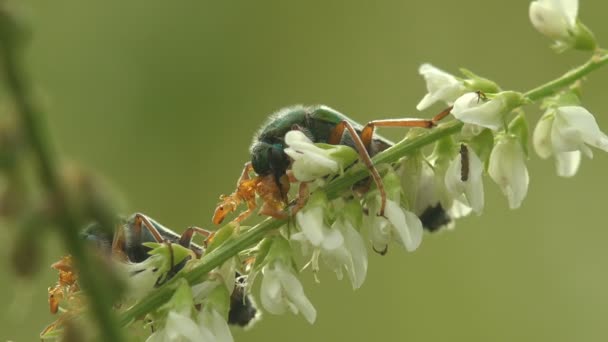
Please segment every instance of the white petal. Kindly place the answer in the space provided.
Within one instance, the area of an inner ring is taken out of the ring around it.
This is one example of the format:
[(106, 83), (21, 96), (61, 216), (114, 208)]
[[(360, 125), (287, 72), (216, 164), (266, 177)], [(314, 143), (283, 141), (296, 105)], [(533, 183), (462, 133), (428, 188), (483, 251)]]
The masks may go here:
[(202, 342), (215, 342), (216, 338), (211, 330), (211, 329), (204, 325), (199, 325), (199, 335), (197, 340), (195, 341)]
[(499, 140), (493, 149), (490, 158), (488, 172), (491, 177), (499, 186), (507, 198), (511, 209), (515, 209), (520, 206), (527, 193), (529, 178), (528, 172), (524, 160), (525, 156), (520, 144), (515, 138), (504, 138)]
[(366, 277), (368, 265), (368, 258), (366, 246), (360, 233), (356, 231), (350, 223), (351, 222), (346, 221), (343, 228), (344, 242), (345, 247), (349, 251), (351, 259), (351, 264), (346, 265), (347, 273), (351, 282), (353, 289), (361, 287)]
[(455, 118), (465, 123), (473, 124), (495, 130), (502, 128), (504, 122), (502, 113), (504, 109), (504, 103), (502, 99), (498, 98), (485, 102), (481, 99), (477, 93), (471, 92), (463, 95), (455, 101), (451, 112)]
[(569, 30), (574, 26), (574, 22), (570, 25), (570, 18), (565, 15), (560, 8), (555, 8), (554, 4), (550, 4), (546, 1), (535, 1), (530, 4), (529, 13), (530, 20), (533, 25), (538, 31), (546, 36), (555, 40), (567, 40), (569, 37)]
[(469, 161), (469, 175), (468, 179), (465, 183), (465, 194), (470, 205), (475, 212), (479, 214), (483, 211), (484, 205), (484, 196), (483, 179), (482, 175), (483, 171), (483, 164), (479, 158), (473, 150), (469, 147), (468, 151)]
[(307, 145), (311, 145), (313, 143), (312, 142), (302, 131), (298, 130), (292, 130), (288, 132), (287, 132), (284, 138), (285, 139), (285, 143), (289, 146), (302, 147), (306, 148)]
[(456, 156), (449, 166), (445, 176), (445, 185), (452, 198), (458, 198), (464, 193), (466, 204), (471, 207), (478, 215), (482, 213), (484, 206), (484, 196), (483, 179), (482, 175), (483, 171), (483, 165), (480, 159), (471, 148), (468, 148), (468, 175), (465, 182), (462, 179), (462, 154)]
[(462, 165), (461, 156), (457, 155), (450, 163), (446, 172), (445, 177), (445, 184), (446, 188), (450, 194), (454, 198), (458, 197), (465, 191), (465, 185), (461, 178), (462, 174)]
[(545, 159), (551, 156), (553, 152), (551, 137), (552, 126), (554, 121), (554, 116), (551, 112), (546, 112), (541, 118), (538, 122), (533, 133), (533, 145), (537, 154), (542, 158)]
[(580, 165), (581, 159), (581, 151), (574, 151), (572, 152), (562, 152), (556, 153), (555, 158), (556, 164), (557, 174), (562, 177), (571, 177), (575, 175)]
[[(370, 239), (372, 243), (373, 248), (377, 251), (381, 251), (385, 249), (388, 244), (390, 240), (391, 234), (391, 226), (389, 222), (383, 217), (372, 215), (365, 217), (366, 225), (371, 227), (370, 235)], [(370, 211), (371, 213), (376, 212), (374, 211)], [(385, 213), (386, 216), (386, 210)]]
[(339, 169), (339, 165), (337, 161), (331, 158), (328, 151), (314, 145), (306, 135), (300, 131), (296, 130), (291, 130), (285, 136), (285, 141), (290, 146), (283, 151), (294, 160), (292, 170), (296, 179), (300, 181), (311, 181), (332, 173), (336, 173)]
[(214, 339), (211, 341), (224, 342), (233, 342), (233, 336), (232, 336), (226, 320), (215, 310), (203, 310), (202, 316), (201, 323), (212, 332)]
[(262, 305), (267, 311), (273, 314), (283, 314), (286, 310), (287, 306), (282, 297), (282, 286), (277, 273), (278, 271), (267, 266), (263, 271), (264, 276), (263, 277), (260, 290), (260, 297)]
[[(414, 209), (415, 209), (415, 213), (420, 214), (430, 206), (435, 206), (439, 201), (440, 192), (444, 190), (442, 189), (438, 189), (436, 182), (436, 177), (432, 168), (424, 161), (422, 165), (416, 193)], [(443, 182), (441, 182), (441, 186), (443, 187)]]
[(455, 220), (456, 219), (468, 216), (472, 211), (471, 207), (458, 200), (454, 200), (448, 212), (449, 216)]
[(429, 64), (424, 64), (419, 68), (419, 72), (425, 79), (428, 93), (423, 98), (417, 106), (417, 110), (423, 110), (429, 107), (436, 102), (441, 101), (450, 104), (459, 96), (463, 93), (465, 89), (461, 82), (457, 80), (454, 76)]
[(303, 288), (298, 278), (289, 271), (281, 263), (277, 263), (277, 268), (279, 272), (279, 278), (283, 288), (287, 297), (295, 306), (308, 322), (312, 324), (316, 318), (316, 310), (304, 293)]
[(559, 9), (559, 10), (566, 19), (570, 27), (574, 27), (578, 13), (578, 6), (579, 8), (578, 0), (550, 0), (554, 7)]
[(190, 341), (194, 342), (199, 340), (199, 330), (198, 326), (190, 317), (178, 314), (172, 311), (170, 311), (167, 318), (165, 329), (165, 333), (168, 338), (172, 341), (178, 340), (184, 341), (183, 337), (186, 341)]
[(325, 236), (321, 247), (325, 250), (331, 250), (335, 249), (339, 247), (343, 244), (344, 240), (342, 233), (338, 230), (334, 229), (327, 229), (325, 233)]
[(608, 138), (604, 133), (600, 131), (599, 127), (593, 115), (584, 108), (579, 106), (566, 106), (558, 108), (557, 113), (558, 111), (557, 117), (564, 120), (572, 129), (580, 132), (580, 136), (584, 142), (590, 145), (601, 149), (608, 152)]
[[(314, 206), (311, 208), (306, 208), (300, 211), (296, 215), (296, 220), (304, 235), (309, 242), (314, 246), (329, 250), (337, 248), (342, 245), (343, 241), (342, 234), (337, 230), (328, 228), (324, 222), (324, 209), (319, 206)], [(291, 238), (295, 240), (301, 239), (301, 236), (296, 235)]]
[[(414, 214), (407, 212), (400, 207), (398, 203), (387, 199), (385, 213), (386, 217), (393, 227), (400, 241), (409, 252), (413, 251), (420, 245), (422, 230), (422, 226), (418, 218), (417, 223), (409, 216), (406, 214), (410, 214), (417, 218)], [(410, 227), (407, 223), (415, 223)]]
[(324, 224), (323, 219), (323, 208), (315, 206), (314, 207), (301, 210), (296, 214), (296, 220), (298, 225), (308, 240), (315, 246), (320, 246), (324, 238), (323, 229)]
[(409, 240), (405, 247), (409, 251), (413, 251), (417, 249), (420, 245), (422, 241), (423, 233), (423, 227), (421, 222), (418, 216), (408, 211), (405, 211), (405, 215), (409, 233)]

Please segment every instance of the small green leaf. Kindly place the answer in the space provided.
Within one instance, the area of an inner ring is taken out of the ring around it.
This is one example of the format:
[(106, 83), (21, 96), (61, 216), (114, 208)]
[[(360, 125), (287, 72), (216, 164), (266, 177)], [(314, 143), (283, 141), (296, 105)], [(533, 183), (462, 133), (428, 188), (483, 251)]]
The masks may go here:
[(494, 82), (488, 79), (482, 77), (465, 68), (461, 68), (460, 71), (464, 76), (468, 78), (463, 82), (466, 88), (471, 91), (480, 91), (484, 93), (497, 93), (501, 90), (499, 86)]
[(234, 223), (230, 223), (225, 225), (215, 232), (211, 241), (207, 247), (206, 253), (210, 253), (217, 248), (227, 241), (235, 236), (235, 231), (238, 223)]

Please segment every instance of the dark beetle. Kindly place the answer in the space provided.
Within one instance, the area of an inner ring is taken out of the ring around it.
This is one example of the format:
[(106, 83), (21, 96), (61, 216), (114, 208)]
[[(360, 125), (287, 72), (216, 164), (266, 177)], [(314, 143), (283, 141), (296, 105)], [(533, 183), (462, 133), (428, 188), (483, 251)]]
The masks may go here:
[[(349, 146), (357, 150), (361, 159), (367, 166), (380, 192), (382, 199), (380, 214), (383, 214), (386, 198), (381, 179), (370, 158), (394, 144), (390, 141), (374, 133), (375, 127), (419, 127), (430, 128), (450, 113), (450, 107), (431, 119), (394, 119), (370, 121), (364, 126), (349, 118), (345, 115), (327, 106), (320, 105), (311, 107), (299, 106), (285, 108), (270, 117), (257, 134), (250, 149), (251, 161), (247, 163), (237, 184), (237, 190), (229, 196), (222, 196), (222, 201), (217, 207), (212, 221), (217, 224), (221, 223), (227, 214), (235, 210), (240, 203), (245, 202), (249, 208), (234, 220), (239, 222), (247, 217), (256, 207), (256, 193), (263, 199), (264, 205), (259, 213), (279, 218), (285, 218), (285, 198), (290, 185), (286, 175), (292, 161), (284, 151), (287, 147), (284, 140), (286, 133), (292, 130), (301, 130), (312, 142)], [(423, 224), (427, 229), (432, 231), (449, 222), (450, 218), (440, 205), (424, 212), (420, 217)], [(254, 170), (258, 177), (250, 178), (249, 173)], [(306, 192), (301, 189), (300, 193)]]
[[(152, 249), (142, 244), (148, 242), (166, 242), (178, 244), (191, 250), (200, 258), (204, 253), (204, 247), (191, 242), (195, 232), (209, 238), (211, 233), (201, 228), (195, 227), (189, 227), (181, 236), (140, 212), (132, 215), (121, 224), (117, 233), (111, 234), (96, 223), (91, 224), (81, 232), (81, 236), (95, 245), (107, 255), (118, 255), (125, 258), (127, 262), (140, 263), (149, 257), (148, 252)], [(228, 323), (242, 326), (246, 326), (255, 318), (257, 311), (251, 300), (245, 293), (243, 284), (237, 284), (231, 295), (231, 304)], [(170, 271), (164, 276), (159, 277), (155, 286), (159, 286), (171, 278), (184, 267), (187, 259), (172, 267)]]

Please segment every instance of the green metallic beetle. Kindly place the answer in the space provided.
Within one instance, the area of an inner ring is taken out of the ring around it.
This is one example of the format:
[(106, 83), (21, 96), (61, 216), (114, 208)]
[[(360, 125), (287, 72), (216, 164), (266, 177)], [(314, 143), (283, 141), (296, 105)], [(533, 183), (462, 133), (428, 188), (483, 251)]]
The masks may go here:
[[(245, 202), (249, 208), (234, 220), (240, 222), (252, 213), (256, 207), (256, 194), (263, 199), (263, 205), (259, 214), (282, 218), (286, 218), (288, 214), (284, 210), (286, 206), (286, 195), (289, 188), (289, 179), (287, 174), (292, 159), (283, 151), (287, 148), (284, 140), (285, 134), (292, 130), (300, 130), (314, 143), (340, 144), (352, 147), (359, 153), (361, 161), (367, 166), (382, 198), (380, 214), (383, 214), (386, 201), (386, 194), (379, 174), (370, 158), (393, 145), (391, 141), (374, 134), (375, 127), (413, 127), (432, 128), (442, 119), (451, 113), (451, 106), (431, 119), (392, 119), (371, 121), (362, 126), (345, 115), (329, 107), (321, 105), (308, 107), (299, 105), (282, 109), (270, 117), (257, 134), (250, 149), (251, 161), (247, 163), (238, 182), (236, 191), (230, 195), (221, 197), (221, 202), (216, 208), (213, 219), (214, 224), (220, 224), (228, 213), (235, 211), (239, 204)], [(439, 207), (420, 215), (424, 225), (431, 231), (448, 222), (449, 218), (443, 209)], [(306, 184), (302, 181), (299, 199), (305, 198)], [(253, 178), (249, 177), (252, 170), (258, 175)], [(300, 208), (304, 203), (297, 203), (296, 209)]]

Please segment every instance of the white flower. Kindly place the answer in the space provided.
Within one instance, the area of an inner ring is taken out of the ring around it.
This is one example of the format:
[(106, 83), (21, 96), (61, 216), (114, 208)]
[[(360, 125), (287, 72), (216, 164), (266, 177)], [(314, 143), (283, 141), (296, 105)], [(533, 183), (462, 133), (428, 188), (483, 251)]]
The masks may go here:
[(483, 165), (480, 159), (471, 148), (466, 148), (467, 154), (461, 153), (454, 158), (449, 166), (445, 176), (445, 184), (448, 191), (454, 198), (472, 208), (475, 213), (479, 214), (483, 211), (484, 203), (484, 194), (482, 173), (483, 171)]
[(533, 25), (539, 32), (552, 39), (558, 41), (568, 41), (572, 39), (572, 35), (575, 28), (578, 10), (578, 0), (538, 0), (531, 3), (529, 9), (529, 13), (530, 19)]
[(305, 295), (301, 283), (293, 273), (291, 266), (286, 265), (280, 260), (275, 260), (262, 268), (263, 277), (260, 296), (262, 305), (267, 311), (273, 314), (282, 314), (288, 309), (295, 314), (301, 312), (305, 319), (312, 324), (316, 318), (316, 311), (312, 304)]
[(579, 106), (564, 106), (556, 109), (547, 111), (539, 121), (534, 131), (533, 138), (533, 144), (538, 155), (542, 158), (547, 158), (553, 155), (556, 157), (556, 164), (558, 175), (565, 177), (571, 177), (577, 172), (580, 162), (581, 156), (581, 152), (591, 159), (593, 157), (593, 153), (589, 146), (593, 146), (602, 150), (608, 151), (608, 136), (601, 132), (593, 115), (584, 108)]
[(479, 93), (471, 92), (460, 96), (455, 102), (451, 114), (457, 119), (465, 123), (473, 124), (494, 130), (502, 128), (504, 123), (503, 119), (503, 115), (506, 105), (503, 97), (498, 96), (492, 100), (486, 101), (480, 97)]
[(353, 162), (357, 159), (357, 154), (355, 150), (347, 146), (343, 145), (314, 144), (304, 133), (298, 130), (291, 130), (285, 136), (285, 142), (289, 147), (283, 151), (293, 160), (292, 169), (294, 176), (298, 181), (307, 182), (320, 178), (339, 171)]
[(385, 190), (387, 195), (386, 204), (383, 217), (379, 215), (381, 202), (381, 197), (377, 191), (368, 194), (366, 202), (369, 214), (365, 216), (367, 221), (366, 224), (371, 229), (370, 236), (375, 251), (381, 253), (385, 253), (387, 249), (388, 243), (394, 239), (406, 248), (406, 250), (411, 252), (417, 249), (421, 243), (423, 234), (423, 229), (422, 224), (418, 216), (402, 207), (402, 202), (401, 198), (403, 190), (399, 176), (391, 169), (386, 174), (383, 179)]
[(234, 342), (226, 320), (216, 311), (203, 308), (203, 309), (198, 315), (197, 323), (188, 315), (170, 311), (167, 317), (165, 327), (157, 330), (145, 341), (148, 342), (173, 342), (177, 341), (192, 342)]
[(194, 341), (225, 342), (233, 342), (233, 337), (232, 335), (226, 319), (215, 310), (203, 307), (197, 318), (199, 330), (199, 337)]
[(555, 41), (554, 47), (559, 53), (569, 48), (573, 48), (581, 50), (594, 50), (597, 46), (596, 40), (592, 32), (582, 23), (577, 19), (578, 9), (578, 0), (539, 0), (531, 2), (529, 10), (529, 16), (533, 25), (539, 32)]
[(435, 154), (435, 150), (432, 160), (433, 166), (421, 155), (419, 157), (413, 156), (409, 156), (402, 159), (399, 171), (401, 175), (401, 182), (405, 196), (412, 210), (420, 219), (424, 228), (430, 231), (434, 231), (445, 226), (449, 228), (453, 225), (451, 218), (445, 209), (450, 207), (452, 201), (449, 197), (445, 188), (444, 175), (444, 171), (447, 167), (444, 168), (442, 164), (443, 160)]
[(416, 108), (421, 111), (429, 107), (437, 102), (442, 101), (450, 105), (457, 98), (465, 92), (465, 88), (462, 82), (457, 79), (452, 75), (437, 68), (429, 64), (422, 64), (419, 69), (419, 74), (423, 76), (426, 82), (427, 90), (428, 92), (419, 103)]
[[(192, 290), (186, 281), (182, 279), (182, 281), (170, 301), (169, 301), (159, 309), (169, 309), (163, 326), (155, 331), (145, 342), (173, 342), (177, 341), (192, 342), (233, 342), (233, 338), (230, 331), (226, 318), (221, 315), (216, 309), (218, 304), (227, 308), (229, 293), (218, 281), (213, 282), (205, 281), (209, 286), (201, 286), (197, 290), (199, 297), (204, 291), (206, 297), (202, 306), (202, 310), (197, 314), (195, 319), (192, 314), (195, 310)], [(202, 291), (202, 287), (207, 289)]]
[(312, 246), (326, 250), (332, 250), (337, 248), (343, 244), (343, 237), (339, 230), (329, 228), (324, 222), (324, 209), (322, 206), (314, 205), (310, 205), (300, 210), (296, 215), (296, 220), (298, 225), (302, 231), (292, 235), (292, 239), (301, 241), (305, 240), (309, 241)]
[(414, 214), (404, 209), (395, 201), (387, 199), (384, 217), (378, 216), (372, 217), (371, 232), (371, 238), (375, 251), (382, 251), (386, 250), (388, 243), (394, 238), (410, 252), (414, 251), (420, 246), (423, 235), (423, 228), (420, 219)]
[(165, 327), (157, 330), (153, 334), (149, 336), (146, 342), (155, 342), (192, 341), (205, 341), (199, 333), (199, 327), (192, 319), (189, 314), (178, 313), (174, 311), (170, 311), (166, 319)]
[(579, 106), (567, 106), (557, 108), (557, 111), (551, 132), (551, 136), (554, 152), (570, 152), (578, 150), (584, 153), (587, 157), (592, 158), (593, 154), (591, 150), (587, 145), (593, 146), (608, 152), (608, 136), (601, 132), (593, 115), (584, 108)]
[(490, 156), (488, 172), (490, 176), (499, 186), (507, 198), (511, 209), (518, 209), (527, 193), (529, 181), (529, 177), (525, 162), (525, 155), (521, 145), (517, 138), (513, 136), (507, 136), (498, 140), (492, 151)]
[(367, 270), (367, 252), (362, 238), (349, 221), (341, 218), (335, 221), (330, 228), (324, 223), (324, 209), (328, 204), (326, 200), (311, 198), (309, 205), (296, 214), (296, 221), (302, 232), (293, 233), (291, 239), (302, 243), (305, 248), (313, 247), (311, 264), (314, 272), (318, 271), (319, 267), (318, 262), (319, 257), (323, 258), (332, 268), (337, 275), (338, 279), (342, 279), (342, 269), (345, 268), (354, 290), (359, 288), (365, 279)]
[(331, 266), (338, 277), (338, 279), (342, 279), (342, 268), (345, 269), (351, 283), (353, 289), (358, 289), (363, 283), (366, 277), (368, 264), (367, 250), (361, 234), (356, 230), (348, 220), (342, 219), (333, 222), (332, 229), (342, 232), (344, 243), (334, 250), (324, 252), (321, 255), (327, 263)]

